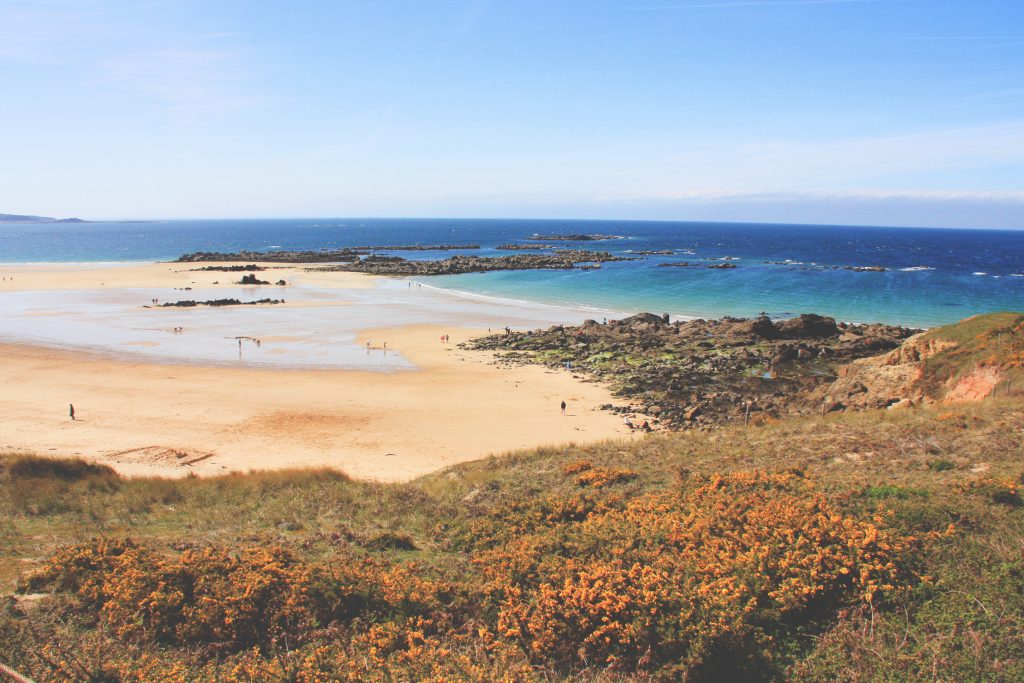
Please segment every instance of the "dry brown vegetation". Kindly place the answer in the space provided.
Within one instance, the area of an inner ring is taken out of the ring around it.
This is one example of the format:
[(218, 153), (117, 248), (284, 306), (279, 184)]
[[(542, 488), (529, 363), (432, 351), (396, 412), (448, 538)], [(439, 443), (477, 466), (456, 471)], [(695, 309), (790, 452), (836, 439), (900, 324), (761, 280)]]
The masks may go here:
[(652, 435), (638, 442), (538, 450), (462, 465), (404, 486), (365, 484), (331, 471), (294, 471), (184, 480), (122, 479), (101, 465), (12, 454), (0, 459), (0, 580), (7, 595), (0, 618), (0, 648), (9, 664), (41, 681), (280, 680), (720, 680), (724, 678), (815, 680), (971, 679), (1008, 680), (1024, 676), (1024, 570), (1020, 486), (1024, 406), (1012, 400), (951, 408), (838, 415), (702, 434)]

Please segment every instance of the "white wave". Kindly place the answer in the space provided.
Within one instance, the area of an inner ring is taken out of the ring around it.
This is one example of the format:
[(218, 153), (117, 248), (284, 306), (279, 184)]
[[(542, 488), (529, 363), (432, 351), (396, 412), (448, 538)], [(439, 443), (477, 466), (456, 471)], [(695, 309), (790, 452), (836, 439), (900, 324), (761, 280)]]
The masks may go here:
[(987, 272), (974, 272), (973, 275), (980, 276), (984, 276), (988, 274)]
[(916, 266), (912, 267), (908, 267), (899, 269), (900, 271), (907, 272), (927, 271), (931, 270), (935, 270), (935, 268), (926, 266)]
[(1011, 277), (1024, 277), (1024, 274), (1018, 273), (1014, 273), (1009, 276)]

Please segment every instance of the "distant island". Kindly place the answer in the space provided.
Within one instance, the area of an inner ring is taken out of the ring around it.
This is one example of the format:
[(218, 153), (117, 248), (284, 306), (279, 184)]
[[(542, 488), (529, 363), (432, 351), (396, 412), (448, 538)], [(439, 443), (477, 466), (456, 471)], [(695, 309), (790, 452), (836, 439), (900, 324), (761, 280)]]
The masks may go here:
[(0, 223), (87, 223), (88, 221), (74, 217), (62, 219), (58, 219), (51, 217), (28, 215), (6, 214), (0, 214)]

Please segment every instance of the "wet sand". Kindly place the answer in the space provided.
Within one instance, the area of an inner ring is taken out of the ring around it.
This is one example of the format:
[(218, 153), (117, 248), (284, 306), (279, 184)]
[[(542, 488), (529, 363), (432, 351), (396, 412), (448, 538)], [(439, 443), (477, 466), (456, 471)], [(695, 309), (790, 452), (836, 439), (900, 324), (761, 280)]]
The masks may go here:
[[(26, 326), (28, 308), (0, 323), (0, 384), (0, 450), (81, 456), (108, 463), (124, 474), (172, 476), (308, 466), (333, 466), (355, 477), (391, 481), (407, 480), (461, 461), (542, 445), (633, 437), (615, 416), (596, 407), (614, 401), (606, 389), (574, 379), (570, 373), (538, 367), (499, 368), (488, 353), (459, 350), (456, 344), (488, 330), (468, 323), (488, 324), (500, 318), (541, 323), (560, 314), (547, 309), (528, 321), (530, 311), (509, 310), (432, 292), (442, 302), (395, 298), (414, 295), (407, 283), (346, 273), (304, 274), (287, 268), (257, 272), (259, 279), (302, 282), (285, 296), (303, 300), (301, 289), (312, 299), (288, 305), (284, 324), (274, 320), (277, 313), (258, 306), (263, 327), (294, 326), (292, 315), (322, 321), (325, 311), (373, 311), (377, 295), (386, 315), (355, 317), (348, 326), (322, 327), (338, 337), (329, 346), (345, 347), (345, 358), (368, 357), (370, 364), (309, 367), (288, 365), (288, 354), (301, 355), (312, 343), (305, 328), (286, 334), (266, 334), (259, 346), (246, 338), (244, 354), (267, 352), (261, 363), (204, 363), (162, 353), (162, 347), (186, 336), (142, 330), (137, 337), (94, 348), (73, 338), (75, 330), (110, 326), (103, 321), (86, 326), (82, 310), (51, 311), (52, 331), (43, 343), (27, 343), (11, 332), (15, 318)], [(123, 315), (139, 315), (138, 296), (160, 291), (161, 300), (185, 293), (174, 288), (230, 288), (238, 273), (190, 271), (196, 263), (99, 266), (6, 266), (1, 269), (15, 280), (0, 282), (0, 310), (21, 295), (72, 294), (108, 287), (115, 301), (131, 299)], [(405, 324), (410, 309), (442, 320)], [(109, 311), (110, 325), (119, 321), (116, 305)], [(142, 315), (162, 316), (171, 310), (145, 310)], [(68, 403), (74, 403), (78, 420), (68, 418)], [(198, 321), (187, 326), (201, 340)], [(559, 413), (560, 401), (570, 404), (565, 417)], [(173, 312), (187, 319), (194, 309)], [(52, 339), (66, 328), (69, 339)]]

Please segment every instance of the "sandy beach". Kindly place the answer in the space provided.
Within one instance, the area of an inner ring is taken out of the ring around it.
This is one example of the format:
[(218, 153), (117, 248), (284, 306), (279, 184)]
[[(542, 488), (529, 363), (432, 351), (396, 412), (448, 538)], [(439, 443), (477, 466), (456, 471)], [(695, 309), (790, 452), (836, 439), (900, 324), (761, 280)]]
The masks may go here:
[[(193, 270), (203, 264), (160, 264), (38, 265), (3, 266), (0, 383), (0, 449), (96, 459), (128, 475), (180, 476), (304, 466), (334, 466), (355, 477), (391, 481), (406, 480), (455, 463), (521, 448), (631, 436), (618, 418), (596, 407), (614, 401), (606, 389), (542, 367), (501, 368), (488, 353), (463, 351), (456, 345), (505, 319), (518, 326), (556, 322), (559, 315), (579, 319), (578, 311), (517, 310), (494, 303), (471, 300), (398, 281), (347, 273), (307, 273), (292, 267), (274, 267), (256, 274), (265, 281), (288, 280), (289, 287), (246, 287), (249, 296), (288, 298), (287, 305), (197, 309), (143, 308), (153, 300), (202, 299), (201, 291), (236, 291), (239, 273)], [(218, 327), (227, 316), (241, 332), (233, 338)], [(76, 420), (68, 418), (69, 403), (75, 404)], [(558, 407), (563, 399), (569, 406), (564, 417)], [(98, 330), (122, 330), (105, 337)]]

